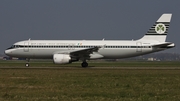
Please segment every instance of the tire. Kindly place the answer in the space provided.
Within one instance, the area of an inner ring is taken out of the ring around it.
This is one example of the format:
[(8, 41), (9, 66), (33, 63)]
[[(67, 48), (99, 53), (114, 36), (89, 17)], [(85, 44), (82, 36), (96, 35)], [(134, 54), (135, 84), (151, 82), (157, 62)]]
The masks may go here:
[(86, 67), (88, 67), (88, 63), (86, 62), (84, 62), (80, 65), (85, 68)]
[(26, 63), (25, 66), (28, 67), (29, 67), (29, 63)]

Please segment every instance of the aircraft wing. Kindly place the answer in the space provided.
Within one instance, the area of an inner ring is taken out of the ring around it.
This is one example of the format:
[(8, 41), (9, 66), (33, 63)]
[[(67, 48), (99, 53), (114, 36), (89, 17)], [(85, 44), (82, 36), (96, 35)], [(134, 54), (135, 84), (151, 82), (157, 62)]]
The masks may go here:
[(100, 47), (94, 47), (92, 48), (83, 49), (81, 50), (71, 51), (70, 54), (71, 57), (80, 58), (89, 58), (91, 53), (92, 54), (94, 53), (92, 52), (97, 52), (98, 51)]
[(170, 42), (166, 42), (164, 43), (152, 45), (152, 47), (159, 48), (168, 48), (173, 46), (174, 47), (175, 46), (174, 43)]

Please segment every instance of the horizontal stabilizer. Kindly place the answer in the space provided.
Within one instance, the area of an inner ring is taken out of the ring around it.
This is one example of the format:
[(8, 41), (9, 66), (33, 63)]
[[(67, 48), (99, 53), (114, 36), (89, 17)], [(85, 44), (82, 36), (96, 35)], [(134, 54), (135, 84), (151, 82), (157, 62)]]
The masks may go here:
[(171, 46), (174, 47), (175, 46), (174, 43), (170, 42), (166, 42), (164, 43), (152, 45), (152, 47), (161, 48), (170, 48), (167, 46)]

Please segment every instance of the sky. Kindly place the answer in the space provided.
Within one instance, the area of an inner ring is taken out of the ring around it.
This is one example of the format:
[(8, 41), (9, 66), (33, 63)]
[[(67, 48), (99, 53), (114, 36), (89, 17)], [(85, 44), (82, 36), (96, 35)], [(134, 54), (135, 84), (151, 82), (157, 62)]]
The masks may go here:
[(85, 40), (102, 40), (103, 38), (106, 40), (135, 40), (141, 38), (161, 15), (164, 13), (173, 13), (167, 38), (167, 42), (174, 42), (176, 45), (176, 47), (163, 52), (180, 53), (180, 35), (178, 29), (180, 25), (180, 0), (117, 0), (0, 0), (0, 54), (3, 54), (5, 49), (9, 47), (16, 42), (29, 39), (36, 40)]

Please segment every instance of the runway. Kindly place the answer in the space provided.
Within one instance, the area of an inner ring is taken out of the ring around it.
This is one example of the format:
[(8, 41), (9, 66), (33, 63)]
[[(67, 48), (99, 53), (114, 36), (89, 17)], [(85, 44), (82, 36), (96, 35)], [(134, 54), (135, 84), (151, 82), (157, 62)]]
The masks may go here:
[(0, 69), (73, 69), (71, 70), (76, 69), (89, 69), (87, 70), (92, 69), (115, 69), (130, 70), (180, 70), (180, 67), (86, 67), (86, 68), (75, 66), (77, 67), (0, 67)]

